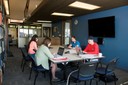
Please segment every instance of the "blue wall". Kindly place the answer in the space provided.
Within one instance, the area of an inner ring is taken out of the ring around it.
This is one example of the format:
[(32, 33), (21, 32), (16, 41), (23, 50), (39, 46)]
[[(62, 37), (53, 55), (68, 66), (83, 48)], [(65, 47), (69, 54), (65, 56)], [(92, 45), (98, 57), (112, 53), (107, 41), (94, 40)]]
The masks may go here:
[[(123, 6), (125, 7), (121, 7), (109, 10), (104, 11), (91, 14), (83, 16), (73, 18), (72, 21), (73, 22), (72, 25), (72, 35), (75, 35), (77, 39), (81, 42), (81, 45), (85, 45), (87, 44), (88, 32), (88, 19), (98, 18), (110, 16), (115, 16), (115, 38), (104, 38), (104, 44), (99, 46), (101, 47), (100, 48), (104, 56), (106, 56), (106, 59), (105, 57), (104, 62), (108, 62), (111, 59), (115, 57), (119, 57), (118, 67), (123, 69), (128, 70), (128, 13), (127, 9), (128, 11), (128, 6)], [(77, 26), (76, 24), (75, 26), (74, 22), (77, 18), (78, 22)]]

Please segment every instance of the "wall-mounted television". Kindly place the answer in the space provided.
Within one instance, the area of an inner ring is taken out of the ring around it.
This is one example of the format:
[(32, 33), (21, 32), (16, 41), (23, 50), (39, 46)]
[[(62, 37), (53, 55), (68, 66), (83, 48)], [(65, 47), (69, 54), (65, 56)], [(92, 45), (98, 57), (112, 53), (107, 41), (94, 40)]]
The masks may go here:
[(107, 17), (93, 19), (89, 19), (88, 22), (88, 30), (89, 36), (98, 37), (100, 37), (105, 38), (103, 37), (114, 38), (115, 36), (115, 16), (111, 16)]

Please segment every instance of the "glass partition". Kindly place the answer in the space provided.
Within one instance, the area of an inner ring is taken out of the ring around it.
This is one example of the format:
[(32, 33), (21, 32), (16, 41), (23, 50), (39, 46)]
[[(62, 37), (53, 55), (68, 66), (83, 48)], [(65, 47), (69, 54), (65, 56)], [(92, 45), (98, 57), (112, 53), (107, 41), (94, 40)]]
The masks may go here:
[(28, 37), (28, 29), (21, 28), (19, 32), (19, 36), (22, 38), (24, 37)]
[(20, 38), (28, 37), (32, 37), (35, 33), (36, 34), (40, 37), (42, 37), (42, 26), (41, 25), (39, 26), (35, 26), (31, 25), (33, 26), (18, 26), (19, 30), (19, 34)]

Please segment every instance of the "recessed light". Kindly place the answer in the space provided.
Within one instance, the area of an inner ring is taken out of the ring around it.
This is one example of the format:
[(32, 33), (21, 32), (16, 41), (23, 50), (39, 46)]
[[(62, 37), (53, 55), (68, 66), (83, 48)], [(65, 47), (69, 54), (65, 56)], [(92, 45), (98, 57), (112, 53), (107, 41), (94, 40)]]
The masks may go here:
[(49, 22), (48, 23), (53, 22), (51, 21), (41, 20), (37, 20), (37, 22), (43, 22), (41, 23), (45, 22)]
[(23, 20), (20, 20), (10, 19), (10, 22), (22, 23), (23, 23)]
[(73, 2), (73, 3), (69, 5), (71, 7), (83, 9), (90, 10), (94, 10), (100, 8), (100, 6), (98, 6), (86, 3), (78, 1), (77, 1)]
[(65, 16), (70, 17), (75, 15), (73, 14), (63, 13), (55, 12), (50, 15), (61, 16)]
[(6, 14), (9, 15), (9, 7), (8, 0), (4, 0), (4, 3)]

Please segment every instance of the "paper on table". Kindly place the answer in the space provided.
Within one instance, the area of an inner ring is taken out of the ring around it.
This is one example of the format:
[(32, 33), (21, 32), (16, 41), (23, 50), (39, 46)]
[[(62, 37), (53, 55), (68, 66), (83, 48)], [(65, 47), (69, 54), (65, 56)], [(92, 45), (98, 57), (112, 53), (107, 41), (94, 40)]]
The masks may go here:
[(52, 58), (55, 60), (67, 60), (67, 57), (59, 57), (57, 58)]
[(80, 54), (79, 56), (82, 58), (90, 58), (88, 59), (92, 58), (90, 59), (95, 58), (97, 57), (97, 56), (93, 54)]

